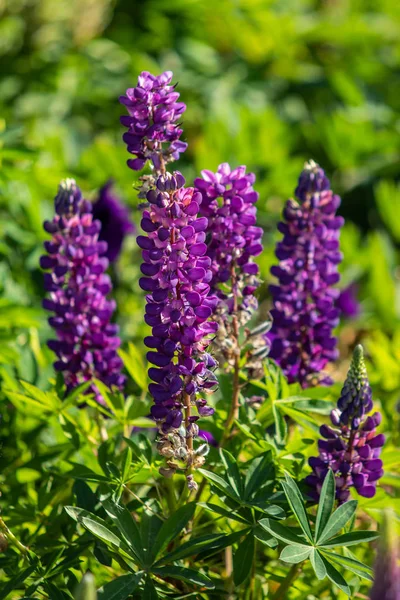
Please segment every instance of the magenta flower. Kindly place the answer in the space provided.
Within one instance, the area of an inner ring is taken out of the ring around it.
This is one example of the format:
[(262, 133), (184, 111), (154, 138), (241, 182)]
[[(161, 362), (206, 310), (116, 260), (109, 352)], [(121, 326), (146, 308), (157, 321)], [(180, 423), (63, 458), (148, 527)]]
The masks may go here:
[(279, 284), (270, 286), (273, 302), (273, 325), (268, 337), (272, 344), (270, 356), (278, 362), (291, 383), (298, 381), (303, 388), (318, 384), (330, 385), (331, 379), (322, 373), (327, 363), (337, 358), (336, 339), (331, 333), (339, 321), (339, 311), (335, 305), (339, 291), (333, 287), (339, 280), (338, 265), (342, 259), (339, 249), (339, 237), (344, 218), (335, 215), (341, 199), (331, 191), (329, 182), (323, 170), (313, 161), (309, 161), (301, 174), (296, 192), (297, 200), (288, 200), (283, 213), (284, 220), (277, 226), (284, 238), (277, 244), (276, 255), (280, 262), (271, 268), (271, 273), (278, 278)]
[(375, 496), (377, 481), (383, 476), (383, 466), (382, 461), (379, 457), (385, 441), (385, 435), (375, 433), (381, 421), (381, 416), (379, 412), (375, 412), (372, 416), (366, 416), (373, 408), (372, 397), (365, 366), (362, 347), (360, 345), (355, 348), (351, 365), (336, 408), (332, 413), (331, 420), (334, 427), (321, 426), (320, 431), (322, 438), (318, 442), (319, 456), (310, 458), (309, 463), (314, 473), (305, 479), (312, 490), (309, 495), (318, 501), (323, 482), (329, 469), (335, 474), (337, 499), (342, 503), (349, 499), (350, 493), (349, 488), (354, 487), (359, 495), (369, 498)]
[(126, 90), (126, 95), (120, 97), (120, 102), (127, 107), (129, 115), (121, 117), (121, 122), (128, 130), (123, 137), (129, 152), (136, 157), (127, 161), (128, 166), (134, 170), (141, 170), (150, 159), (156, 170), (162, 169), (164, 163), (179, 159), (179, 154), (186, 150), (187, 144), (179, 140), (183, 131), (179, 124), (182, 114), (186, 108), (184, 103), (178, 102), (179, 94), (171, 83), (173, 74), (168, 70), (157, 77), (145, 71), (138, 76), (138, 86)]
[[(57, 339), (48, 341), (48, 345), (56, 354), (58, 359), (54, 364), (55, 370), (62, 371), (68, 392), (81, 383), (97, 378), (110, 387), (123, 391), (125, 379), (121, 373), (122, 363), (116, 352), (120, 344), (117, 325), (110, 323), (115, 306), (115, 302), (106, 298), (112, 288), (109, 277), (105, 273), (109, 262), (104, 256), (107, 250), (107, 243), (98, 240), (101, 226), (99, 221), (93, 220), (91, 203), (83, 199), (81, 192), (74, 180), (68, 179), (61, 183), (55, 201), (56, 214), (52, 221), (46, 221), (43, 226), (47, 232), (52, 234), (52, 239), (44, 243), (47, 254), (41, 257), (40, 264), (43, 269), (50, 270), (45, 275), (45, 287), (50, 296), (43, 301), (43, 307), (55, 314), (49, 318), (49, 324), (56, 330)], [(103, 401), (95, 386), (91, 386), (87, 392), (95, 392), (98, 402)]]

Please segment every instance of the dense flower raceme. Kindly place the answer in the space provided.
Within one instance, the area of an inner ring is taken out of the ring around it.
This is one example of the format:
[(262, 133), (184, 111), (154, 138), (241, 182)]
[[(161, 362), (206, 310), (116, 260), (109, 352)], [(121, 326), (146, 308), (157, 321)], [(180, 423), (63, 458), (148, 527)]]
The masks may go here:
[(309, 161), (301, 174), (296, 192), (297, 200), (289, 199), (283, 213), (284, 220), (277, 226), (284, 238), (277, 244), (276, 255), (280, 262), (278, 266), (272, 266), (271, 273), (279, 279), (279, 285), (271, 285), (270, 289), (273, 299), (273, 326), (268, 337), (272, 343), (270, 356), (278, 362), (291, 383), (298, 382), (305, 388), (319, 383), (329, 385), (332, 380), (322, 372), (328, 362), (337, 359), (336, 340), (331, 331), (338, 323), (339, 311), (335, 304), (339, 291), (331, 286), (339, 281), (338, 266), (342, 258), (339, 248), (339, 237), (343, 219), (335, 213), (340, 204), (340, 197), (333, 194), (324, 172), (314, 161)]
[[(246, 166), (240, 166), (232, 170), (228, 164), (224, 163), (219, 166), (216, 173), (207, 170), (201, 171), (202, 178), (197, 178), (194, 183), (195, 187), (202, 195), (202, 202), (200, 206), (200, 214), (208, 219), (207, 238), (207, 255), (211, 260), (212, 279), (210, 283), (212, 291), (219, 297), (216, 318), (220, 325), (217, 342), (218, 347), (229, 363), (229, 355), (236, 351), (232, 348), (231, 322), (230, 315), (235, 314), (240, 325), (244, 325), (251, 317), (258, 305), (254, 293), (259, 284), (258, 275), (258, 267), (253, 259), (263, 251), (262, 241), (263, 229), (256, 226), (257, 209), (255, 205), (258, 199), (258, 194), (253, 188), (256, 176), (252, 173), (246, 173)], [(262, 336), (266, 328), (259, 331), (259, 339), (263, 356), (267, 355), (268, 349)], [(252, 346), (257, 347), (256, 335), (253, 335)]]
[(120, 102), (127, 107), (129, 115), (121, 117), (121, 123), (129, 129), (123, 137), (128, 149), (136, 158), (128, 160), (128, 166), (134, 170), (141, 170), (149, 159), (157, 171), (161, 171), (164, 163), (179, 159), (179, 155), (186, 150), (187, 144), (181, 141), (182, 130), (178, 122), (186, 108), (184, 103), (178, 102), (179, 94), (171, 83), (173, 72), (167, 71), (158, 76), (153, 75), (146, 71), (139, 74), (137, 86), (126, 91), (126, 95), (120, 97)]
[[(199, 416), (210, 416), (214, 410), (207, 405), (204, 393), (215, 388), (216, 380), (212, 370), (216, 365), (214, 359), (206, 352), (211, 336), (216, 333), (217, 323), (209, 321), (218, 299), (209, 293), (212, 274), (210, 269), (211, 259), (206, 256), (205, 231), (207, 227), (207, 218), (198, 216), (201, 195), (192, 188), (184, 188), (185, 179), (178, 171), (172, 175), (168, 173), (157, 178), (157, 189), (148, 192), (149, 209), (144, 211), (141, 226), (148, 236), (138, 236), (137, 241), (142, 250), (143, 262), (141, 269), (144, 276), (140, 280), (140, 286), (148, 293), (145, 320), (152, 328), (152, 335), (145, 339), (145, 344), (151, 349), (146, 356), (153, 366), (148, 370), (152, 382), (148, 388), (155, 401), (151, 411), (152, 416), (158, 423), (160, 432), (167, 437), (159, 439), (159, 452), (168, 458), (176, 457), (186, 460), (187, 464), (196, 466), (201, 461), (191, 454), (191, 442), (187, 444), (199, 431), (195, 422)], [(197, 408), (198, 415), (190, 413), (194, 404)], [(170, 460), (169, 467), (172, 472), (176, 467)]]
[(374, 582), (370, 594), (370, 600), (400, 600), (400, 590), (399, 545), (397, 533), (397, 525), (395, 513), (390, 509), (386, 509), (383, 513), (383, 523), (374, 570)]
[[(108, 386), (123, 390), (125, 378), (121, 373), (122, 363), (116, 352), (121, 340), (117, 337), (118, 327), (110, 322), (115, 306), (115, 302), (106, 298), (112, 288), (109, 277), (104, 274), (108, 266), (108, 260), (104, 256), (107, 250), (107, 243), (98, 239), (101, 226), (99, 221), (93, 220), (91, 203), (83, 199), (81, 192), (74, 180), (68, 179), (60, 184), (58, 193), (55, 199), (55, 215), (52, 221), (46, 221), (43, 228), (52, 235), (52, 239), (44, 243), (47, 254), (41, 257), (41, 267), (51, 272), (45, 274), (45, 287), (50, 297), (43, 301), (43, 307), (55, 314), (49, 318), (49, 323), (56, 331), (57, 339), (48, 341), (48, 346), (56, 353), (58, 360), (54, 363), (55, 369), (62, 372), (68, 390), (95, 377)], [(95, 387), (91, 386), (88, 391), (96, 393), (96, 397), (101, 403), (101, 397)]]
[(383, 476), (383, 466), (382, 461), (379, 457), (385, 441), (384, 434), (376, 434), (376, 429), (382, 420), (379, 412), (375, 412), (372, 416), (366, 416), (373, 408), (371, 389), (368, 380), (361, 346), (357, 346), (354, 353), (350, 369), (337, 404), (337, 409), (333, 410), (331, 416), (333, 427), (322, 425), (320, 431), (322, 438), (318, 441), (319, 457), (310, 458), (309, 463), (314, 473), (305, 479), (312, 490), (310, 494), (314, 499), (318, 500), (322, 485), (329, 468), (333, 469), (336, 479), (336, 492), (338, 500), (342, 503), (348, 500), (350, 493), (349, 488), (354, 487), (359, 494), (369, 498), (375, 496), (377, 481)]
[(134, 232), (134, 226), (129, 216), (128, 210), (114, 191), (110, 180), (100, 190), (97, 198), (92, 207), (93, 219), (99, 220), (101, 224), (101, 228), (98, 240), (107, 242), (107, 249), (104, 255), (111, 263), (116, 261), (120, 254), (125, 237)]

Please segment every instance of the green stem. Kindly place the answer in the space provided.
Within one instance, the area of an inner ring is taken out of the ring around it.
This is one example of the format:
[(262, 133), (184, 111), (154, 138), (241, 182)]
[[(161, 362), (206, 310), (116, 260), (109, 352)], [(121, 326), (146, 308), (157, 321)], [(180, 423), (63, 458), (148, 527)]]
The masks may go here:
[(281, 584), (275, 595), (273, 596), (273, 600), (286, 600), (288, 591), (291, 587), (293, 582), (301, 570), (301, 563), (293, 565), (284, 580)]
[(28, 548), (23, 545), (14, 535), (7, 526), (1, 517), (0, 518), (0, 529), (4, 534), (7, 539), (24, 555), (25, 555), (29, 552)]

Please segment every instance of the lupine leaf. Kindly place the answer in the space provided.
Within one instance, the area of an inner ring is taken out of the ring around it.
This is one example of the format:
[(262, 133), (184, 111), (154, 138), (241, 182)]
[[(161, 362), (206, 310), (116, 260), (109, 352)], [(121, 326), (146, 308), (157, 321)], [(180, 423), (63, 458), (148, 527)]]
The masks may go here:
[(310, 557), (310, 561), (316, 575), (319, 580), (323, 580), (325, 578), (326, 574), (326, 569), (324, 563), (320, 554), (314, 547), (311, 551)]
[(351, 597), (351, 590), (343, 576), (340, 573), (326, 558), (322, 556), (322, 559), (324, 563), (326, 570), (327, 577), (340, 589), (348, 596)]
[(282, 551), (279, 558), (283, 561), (292, 564), (296, 564), (303, 561), (307, 559), (312, 551), (312, 549), (310, 546), (288, 545)]
[(240, 497), (238, 495), (228, 482), (224, 479), (218, 475), (210, 471), (203, 469), (198, 469), (199, 474), (200, 473), (226, 495), (237, 501), (240, 501)]
[(105, 501), (103, 505), (107, 513), (115, 523), (122, 534), (125, 540), (134, 553), (136, 557), (141, 563), (144, 561), (143, 548), (143, 542), (142, 542), (139, 529), (131, 514), (128, 509), (125, 508), (109, 501)]
[(151, 557), (156, 558), (159, 554), (168, 544), (172, 540), (178, 536), (193, 516), (196, 508), (196, 503), (191, 502), (178, 509), (161, 527), (156, 538), (153, 546), (151, 549)]
[(192, 539), (182, 545), (161, 558), (155, 565), (156, 566), (182, 559), (187, 557), (192, 556), (209, 549), (213, 549), (215, 547), (222, 548), (232, 544), (232, 539), (231, 535), (215, 534), (209, 534), (207, 535)]
[(324, 531), (324, 530), (328, 522), (334, 506), (335, 496), (335, 479), (332, 470), (329, 469), (324, 481), (322, 488), (318, 505), (315, 528), (315, 537), (317, 544)]
[(355, 512), (357, 507), (357, 501), (351, 500), (341, 505), (332, 515), (329, 519), (319, 539), (319, 544), (322, 545), (331, 538), (342, 529), (351, 518)]
[(190, 583), (204, 587), (208, 589), (212, 589), (215, 587), (212, 581), (205, 575), (201, 574), (198, 570), (192, 569), (176, 566), (167, 566), (163, 567), (155, 568), (151, 571), (156, 575), (163, 577), (169, 577), (189, 582)]
[(287, 435), (287, 425), (283, 415), (277, 405), (273, 403), (272, 408), (275, 423), (276, 437), (278, 444), (282, 444), (285, 442)]
[(198, 505), (213, 513), (216, 513), (229, 519), (246, 524), (247, 524), (247, 521), (236, 513), (232, 511), (229, 511), (215, 504), (211, 503), (198, 503)]
[(263, 455), (259, 456), (252, 460), (246, 471), (245, 486), (245, 498), (247, 499), (252, 497), (253, 493), (257, 491), (267, 481), (274, 478), (274, 466), (272, 460), (271, 452), (268, 452)]
[(335, 553), (323, 550), (323, 555), (330, 561), (336, 562), (346, 569), (371, 582), (373, 581), (373, 572), (372, 568), (355, 559)]
[(239, 586), (246, 580), (252, 568), (255, 545), (253, 533), (251, 531), (239, 545), (233, 557), (233, 576), (235, 585)]
[(271, 519), (262, 519), (258, 522), (261, 526), (275, 537), (289, 544), (294, 544), (304, 546), (306, 541), (300, 537), (290, 529), (276, 521)]
[(323, 543), (319, 542), (321, 547), (328, 547), (349, 546), (358, 544), (364, 542), (368, 542), (373, 540), (380, 536), (378, 533), (373, 531), (354, 531), (339, 536)]
[(148, 576), (144, 587), (142, 598), (142, 600), (158, 600), (158, 596), (157, 591), (152, 580), (151, 580), (150, 576)]
[(286, 472), (285, 474), (286, 481), (281, 482), (283, 488), (288, 502), (302, 529), (307, 538), (312, 542), (313, 538), (302, 496), (297, 485), (291, 477)]
[(135, 591), (143, 577), (143, 571), (135, 574), (129, 574), (121, 576), (108, 583), (98, 590), (98, 600), (125, 600)]
[(226, 477), (232, 487), (235, 491), (239, 497), (242, 497), (243, 489), (243, 484), (241, 475), (238, 466), (237, 462), (234, 458), (228, 451), (221, 448), (220, 451), (220, 455), (224, 466), (226, 470)]

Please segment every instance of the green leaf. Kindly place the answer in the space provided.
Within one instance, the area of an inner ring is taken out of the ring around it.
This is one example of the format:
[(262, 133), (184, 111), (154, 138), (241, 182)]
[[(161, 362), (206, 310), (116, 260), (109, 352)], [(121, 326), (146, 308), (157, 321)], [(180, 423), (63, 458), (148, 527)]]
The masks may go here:
[(142, 600), (158, 600), (158, 595), (155, 587), (153, 582), (150, 577), (148, 575), (145, 586), (143, 591)]
[(181, 580), (210, 589), (212, 589), (215, 587), (212, 581), (206, 576), (202, 574), (197, 570), (176, 566), (166, 566), (164, 567), (156, 568), (151, 571), (156, 575), (165, 578), (170, 577), (176, 579)]
[(347, 583), (343, 577), (331, 563), (322, 555), (322, 560), (325, 566), (326, 570), (327, 577), (341, 590), (348, 596), (351, 597), (351, 592), (350, 588)]
[(278, 543), (277, 539), (262, 527), (261, 528), (258, 524), (253, 530), (254, 537), (262, 543), (272, 548), (277, 548), (275, 547), (279, 544)]
[(229, 519), (232, 520), (243, 523), (243, 524), (247, 524), (247, 521), (232, 511), (229, 511), (215, 504), (211, 503), (203, 503), (199, 502), (198, 505), (213, 513), (216, 513)]
[(326, 576), (326, 569), (320, 553), (314, 548), (313, 548), (310, 555), (310, 561), (316, 575), (319, 580), (323, 580)]
[(253, 533), (251, 531), (239, 545), (233, 557), (233, 576), (235, 585), (238, 586), (242, 584), (248, 577), (252, 567), (255, 548), (255, 543)]
[(127, 482), (129, 478), (129, 474), (132, 462), (132, 450), (129, 445), (123, 452), (121, 470), (121, 478), (123, 482)]
[(316, 519), (315, 530), (315, 538), (317, 543), (322, 535), (331, 515), (334, 506), (335, 498), (335, 478), (331, 469), (329, 469), (324, 481), (321, 492)]
[(245, 498), (249, 499), (266, 481), (274, 479), (274, 465), (273, 465), (271, 452), (268, 452), (252, 460), (246, 471), (245, 488)]
[(66, 512), (76, 521), (89, 531), (96, 537), (109, 544), (118, 550), (122, 550), (135, 561), (136, 557), (132, 555), (132, 551), (124, 544), (123, 540), (116, 536), (113, 532), (109, 530), (106, 524), (102, 519), (83, 509), (71, 506), (65, 506)]
[(289, 528), (282, 525), (277, 521), (269, 519), (261, 519), (258, 524), (275, 537), (289, 544), (295, 545), (304, 546), (304, 540), (295, 533)]
[(292, 564), (296, 564), (305, 560), (308, 558), (312, 550), (311, 546), (287, 545), (282, 551), (279, 558), (283, 561)]
[(123, 350), (119, 349), (118, 353), (124, 364), (124, 365), (132, 378), (142, 391), (147, 389), (147, 373), (146, 366), (143, 361), (142, 354), (132, 343), (129, 343), (128, 348), (128, 353)]
[(98, 600), (125, 600), (135, 591), (143, 577), (143, 571), (135, 574), (129, 574), (121, 576), (107, 584), (98, 590)]
[(282, 445), (285, 441), (287, 436), (287, 425), (283, 415), (275, 403), (272, 406), (272, 410), (275, 422), (276, 436), (277, 442)]
[(281, 481), (287, 500), (303, 531), (311, 543), (313, 538), (303, 500), (302, 496), (298, 487), (294, 480), (286, 473), (285, 474), (286, 481)]
[(240, 498), (235, 491), (227, 481), (218, 475), (210, 471), (203, 469), (198, 469), (199, 474), (200, 473), (226, 495), (230, 497), (235, 500), (240, 502)]
[(380, 536), (377, 532), (369, 531), (353, 531), (355, 532), (346, 533), (342, 535), (320, 544), (321, 547), (332, 547), (347, 546), (356, 545), (365, 542), (369, 542)]
[(151, 549), (151, 555), (154, 560), (168, 544), (172, 540), (176, 538), (182, 531), (194, 514), (196, 507), (196, 502), (191, 502), (181, 507), (164, 523), (159, 531), (152, 548)]
[(220, 451), (220, 455), (224, 466), (226, 470), (226, 476), (230, 484), (235, 491), (238, 496), (241, 497), (243, 492), (243, 484), (237, 462), (234, 458), (228, 451), (221, 448)]
[(107, 513), (115, 523), (140, 564), (144, 563), (143, 544), (141, 538), (139, 529), (136, 523), (128, 509), (119, 505), (113, 503), (109, 501), (104, 501), (103, 506)]
[(349, 557), (340, 555), (336, 553), (323, 550), (322, 553), (329, 561), (334, 562), (340, 565), (346, 569), (371, 582), (373, 581), (373, 569), (363, 563), (359, 561), (354, 558)]
[(207, 535), (192, 539), (183, 544), (157, 561), (156, 566), (164, 563), (171, 562), (195, 555), (206, 550), (214, 549), (216, 545), (219, 549), (232, 544), (232, 539), (231, 535), (213, 534), (209, 534)]
[(4, 587), (0, 591), (0, 600), (4, 600), (9, 594), (11, 592), (16, 589), (34, 572), (36, 568), (38, 563), (37, 557), (32, 564), (22, 571), (17, 574), (16, 576), (6, 583)]
[(357, 507), (357, 501), (351, 500), (341, 505), (332, 515), (329, 519), (319, 539), (319, 545), (323, 545), (326, 541), (333, 537), (336, 533), (342, 529), (351, 518), (355, 512)]

